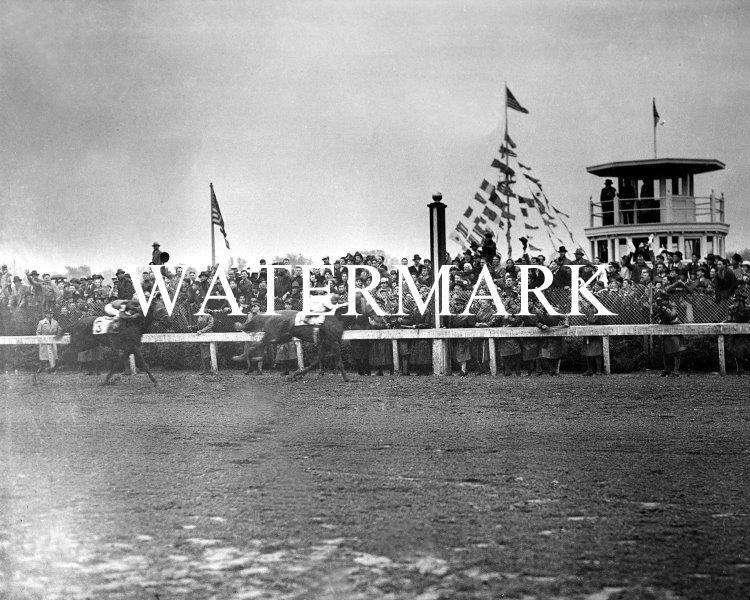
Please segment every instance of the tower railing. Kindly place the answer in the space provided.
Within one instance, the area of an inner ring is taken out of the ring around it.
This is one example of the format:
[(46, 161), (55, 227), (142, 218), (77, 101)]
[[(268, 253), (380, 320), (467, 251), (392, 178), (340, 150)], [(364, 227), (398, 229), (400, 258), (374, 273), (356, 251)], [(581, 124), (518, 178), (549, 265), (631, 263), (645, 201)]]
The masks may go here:
[(590, 196), (590, 227), (620, 226), (663, 223), (725, 223), (725, 196), (712, 194), (708, 196), (692, 196), (680, 195), (631, 198), (616, 198), (610, 203), (595, 202)]

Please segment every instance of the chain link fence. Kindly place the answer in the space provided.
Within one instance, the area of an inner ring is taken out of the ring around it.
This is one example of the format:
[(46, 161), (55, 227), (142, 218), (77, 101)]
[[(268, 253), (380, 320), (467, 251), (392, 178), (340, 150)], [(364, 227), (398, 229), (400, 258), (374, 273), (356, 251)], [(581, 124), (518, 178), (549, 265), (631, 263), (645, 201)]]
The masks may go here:
[[(648, 288), (634, 290), (602, 291), (595, 296), (614, 315), (600, 318), (602, 324), (647, 324), (656, 322), (653, 294)], [(728, 319), (729, 299), (717, 300), (713, 294), (699, 293), (682, 293), (670, 295), (678, 308), (680, 323), (717, 323)], [(660, 353), (659, 338), (611, 338), (613, 371), (633, 371), (649, 366)], [(171, 369), (194, 369), (200, 366), (199, 344), (146, 344), (144, 350), (147, 360), (155, 365)], [(33, 335), (42, 312), (40, 308), (26, 308), (14, 311), (3, 305), (0, 309), (0, 334), (13, 335)], [(155, 333), (195, 331), (197, 306), (179, 300), (168, 322), (154, 322), (149, 332)], [(714, 338), (690, 337), (685, 358), (685, 367), (715, 368), (716, 356)], [(84, 316), (104, 316), (105, 301), (94, 301), (78, 307), (55, 306), (54, 314), (63, 331), (69, 331), (75, 322)], [(7, 369), (34, 362), (37, 349), (28, 347), (3, 347), (0, 359)], [(562, 313), (570, 312), (570, 290), (552, 288), (544, 291), (545, 297)], [(211, 311), (214, 318), (214, 331), (223, 332), (234, 331), (234, 324), (245, 318), (232, 316), (223, 310)], [(219, 361), (222, 368), (243, 367), (231, 361), (231, 355), (241, 352), (241, 344), (219, 344)], [(568, 345), (567, 357), (563, 365), (576, 370), (581, 364), (579, 346), (582, 340), (570, 339)], [(470, 311), (482, 320), (494, 312), (493, 304), (475, 302)], [(397, 298), (392, 294), (375, 298), (387, 312), (392, 313), (398, 310)], [(395, 316), (377, 320), (373, 326), (380, 328), (398, 328), (404, 320)], [(451, 292), (451, 303), (464, 308), (471, 295), (469, 291)], [(405, 298), (404, 305), (406, 311), (417, 317), (417, 306), (411, 298)], [(586, 316), (570, 316), (569, 325), (587, 325)], [(267, 350), (266, 367), (274, 366), (275, 349), (271, 347)], [(459, 318), (447, 321), (448, 326), (467, 326)], [(303, 344), (306, 361), (312, 359), (312, 348)], [(344, 359), (351, 366), (349, 344), (345, 344)], [(301, 310), (301, 300), (293, 298), (291, 309)], [(274, 303), (276, 311), (284, 308), (284, 301), (277, 298)], [(380, 342), (372, 345), (385, 353), (391, 350), (379, 347), (391, 345)], [(92, 359), (86, 356), (77, 358), (85, 360), (108, 359), (106, 349), (103, 356)], [(477, 350), (477, 361), (480, 361), (481, 350)]]

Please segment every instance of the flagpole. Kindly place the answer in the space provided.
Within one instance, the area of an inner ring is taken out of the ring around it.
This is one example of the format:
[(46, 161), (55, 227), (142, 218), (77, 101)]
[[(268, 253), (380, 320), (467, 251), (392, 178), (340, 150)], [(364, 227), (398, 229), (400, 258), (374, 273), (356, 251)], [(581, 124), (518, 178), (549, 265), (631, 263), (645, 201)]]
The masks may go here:
[[(654, 158), (657, 159), (657, 120), (654, 116), (653, 121), (653, 136), (654, 154)], [(655, 111), (655, 96), (652, 99), (652, 105)]]
[(210, 218), (211, 240), (211, 266), (213, 267), (215, 264), (215, 235), (213, 219), (213, 202), (212, 202), (214, 195), (213, 185), (214, 184), (210, 183), (210, 203), (209, 201), (210, 209)]
[[(505, 175), (506, 181), (506, 234), (507, 256), (509, 259), (511, 256), (511, 233), (510, 210), (510, 196), (507, 194), (509, 185), (508, 181), (509, 177), (507, 168), (509, 167), (509, 151), (506, 155), (506, 171)], [(503, 141), (503, 145), (508, 145), (508, 100), (507, 102), (508, 94), (507, 81), (504, 81), (505, 91), (505, 135)]]

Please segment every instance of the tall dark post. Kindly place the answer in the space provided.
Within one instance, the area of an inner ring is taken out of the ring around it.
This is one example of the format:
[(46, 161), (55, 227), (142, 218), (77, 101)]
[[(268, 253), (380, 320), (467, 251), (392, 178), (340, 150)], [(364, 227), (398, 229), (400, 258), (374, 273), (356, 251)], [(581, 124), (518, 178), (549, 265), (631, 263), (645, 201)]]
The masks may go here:
[[(430, 215), (430, 253), (433, 271), (434, 281), (439, 284), (438, 278), (441, 266), (446, 265), (446, 243), (445, 212), (446, 206), (442, 201), (442, 196), (439, 192), (432, 196), (433, 202), (428, 204)], [(433, 370), (436, 375), (445, 375), (449, 373), (449, 366), (446, 340), (436, 339), (433, 343)], [(448, 302), (448, 298), (442, 298), (440, 291), (441, 286), (437, 284), (433, 302), (434, 312), (434, 328), (441, 328), (443, 324), (440, 314), (444, 302)]]

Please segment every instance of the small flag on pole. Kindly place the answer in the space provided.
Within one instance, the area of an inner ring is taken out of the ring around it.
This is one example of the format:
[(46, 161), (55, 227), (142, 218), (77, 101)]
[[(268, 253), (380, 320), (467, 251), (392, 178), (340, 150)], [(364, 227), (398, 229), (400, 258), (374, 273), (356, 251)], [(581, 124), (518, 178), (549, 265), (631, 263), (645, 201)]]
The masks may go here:
[(655, 105), (655, 97), (652, 101), (653, 115), (654, 127), (657, 127), (660, 123), (660, 116)]
[(527, 109), (520, 105), (520, 104), (506, 85), (506, 103), (507, 107), (522, 113), (528, 114), (529, 112)]
[(230, 250), (230, 245), (228, 241), (223, 218), (212, 184), (210, 184), (211, 198), (211, 211), (212, 225), (218, 225), (223, 236), (224, 236), (226, 248)]

